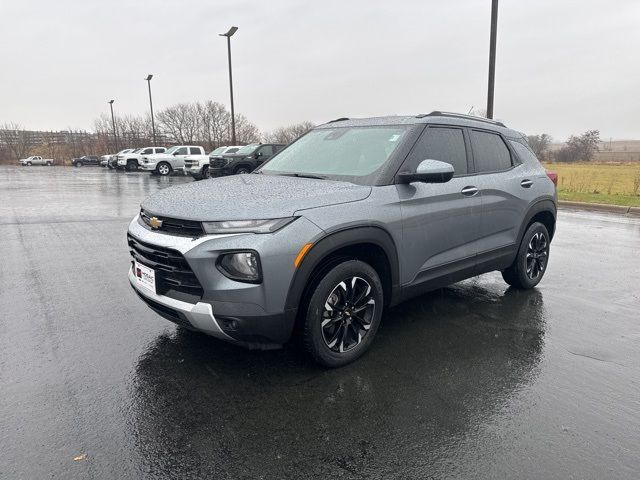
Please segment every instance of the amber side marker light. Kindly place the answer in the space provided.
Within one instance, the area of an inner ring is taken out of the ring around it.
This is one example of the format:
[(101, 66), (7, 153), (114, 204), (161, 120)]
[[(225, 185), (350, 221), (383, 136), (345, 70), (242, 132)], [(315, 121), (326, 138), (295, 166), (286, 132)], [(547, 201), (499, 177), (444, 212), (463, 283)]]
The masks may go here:
[(311, 243), (307, 243), (301, 248), (296, 257), (294, 261), (294, 266), (297, 268), (305, 256), (312, 247), (314, 245)]

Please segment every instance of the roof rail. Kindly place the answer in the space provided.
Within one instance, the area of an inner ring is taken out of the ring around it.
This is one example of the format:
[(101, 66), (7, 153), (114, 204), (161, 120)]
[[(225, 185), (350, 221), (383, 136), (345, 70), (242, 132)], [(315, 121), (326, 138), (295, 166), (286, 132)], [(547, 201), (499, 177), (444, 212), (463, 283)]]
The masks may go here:
[(327, 124), (332, 123), (338, 122), (341, 121), (350, 120), (350, 119), (346, 117), (343, 117), (339, 118), (326, 122)]
[(465, 119), (483, 122), (492, 124), (507, 128), (502, 122), (487, 118), (470, 115), (462, 114), (451, 112), (435, 111), (429, 112), (431, 113), (417, 115), (416, 118), (422, 118), (430, 116), (439, 116)]

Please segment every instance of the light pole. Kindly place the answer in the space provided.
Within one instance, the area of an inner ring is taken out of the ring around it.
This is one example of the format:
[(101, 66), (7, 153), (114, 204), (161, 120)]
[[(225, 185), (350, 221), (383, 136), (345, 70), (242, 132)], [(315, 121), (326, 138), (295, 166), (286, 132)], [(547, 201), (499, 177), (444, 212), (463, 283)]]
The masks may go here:
[(116, 152), (119, 151), (117, 134), (116, 131), (115, 121), (114, 117), (113, 106), (114, 101), (113, 99), (108, 102), (110, 105), (112, 121), (113, 132), (115, 141), (116, 151)]
[(231, 114), (232, 136), (232, 145), (236, 145), (235, 119), (233, 90), (232, 73), (231, 52), (230, 39), (238, 29), (238, 27), (232, 26), (227, 33), (218, 34), (227, 38), (228, 54), (229, 75), (231, 108)]
[(145, 79), (148, 83), (148, 88), (150, 105), (151, 119), (152, 124), (153, 140), (153, 146), (156, 146), (156, 136), (154, 120), (153, 108), (151, 91), (150, 82), (154, 75), (150, 74)]
[(493, 119), (494, 90), (495, 78), (496, 43), (497, 33), (498, 0), (492, 0), (491, 17), (490, 47), (489, 60), (488, 90), (487, 101), (487, 118)]

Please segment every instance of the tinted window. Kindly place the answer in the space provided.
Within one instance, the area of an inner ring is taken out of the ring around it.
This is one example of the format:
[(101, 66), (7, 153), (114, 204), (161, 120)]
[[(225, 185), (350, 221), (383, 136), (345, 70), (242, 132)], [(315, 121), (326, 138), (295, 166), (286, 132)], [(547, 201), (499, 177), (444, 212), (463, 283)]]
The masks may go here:
[(153, 152), (154, 151), (150, 148), (145, 149), (142, 153), (143, 154), (152, 154)]
[(539, 162), (537, 158), (533, 152), (527, 147), (516, 141), (509, 140), (510, 144), (517, 154), (519, 159), (527, 163), (537, 163)]
[(512, 164), (510, 152), (501, 137), (496, 134), (485, 132), (472, 130), (470, 133), (474, 159), (477, 172), (489, 172), (505, 170), (510, 168)]
[(159, 147), (161, 148), (156, 148), (155, 151), (157, 153), (163, 153), (167, 150), (163, 147)]
[[(174, 155), (186, 155), (188, 154), (188, 150), (187, 147), (182, 147), (175, 150)], [(199, 153), (198, 151), (197, 153)]]
[(224, 151), (224, 153), (230, 154), (233, 153), (235, 153), (240, 149), (236, 147), (232, 147), (234, 148), (229, 148)]
[(403, 170), (414, 171), (420, 162), (427, 159), (438, 160), (449, 163), (454, 167), (455, 175), (462, 175), (468, 173), (467, 159), (463, 133), (462, 129), (452, 128), (428, 127), (422, 135), (416, 145), (415, 145)]
[(272, 155), (273, 153), (273, 147), (271, 146), (263, 146), (259, 151), (262, 155), (263, 156), (267, 157)]
[(190, 147), (190, 152), (192, 155), (196, 155), (201, 154), (201, 152), (200, 148), (196, 147)]

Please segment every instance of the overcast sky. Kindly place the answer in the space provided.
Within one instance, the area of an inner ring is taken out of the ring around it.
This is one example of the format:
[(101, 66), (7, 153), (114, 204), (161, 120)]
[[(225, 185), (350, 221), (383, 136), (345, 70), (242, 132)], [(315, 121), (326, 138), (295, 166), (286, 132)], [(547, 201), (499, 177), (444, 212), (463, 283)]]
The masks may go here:
[[(151, 72), (155, 111), (175, 103), (211, 99), (228, 104), (229, 98), (225, 39), (217, 35), (235, 24), (240, 28), (232, 40), (236, 109), (265, 130), (304, 120), (320, 123), (334, 118), (421, 113), (437, 109), (467, 113), (471, 107), (485, 108), (491, 0), (432, 1), (428, 0), (324, 0), (316, 3), (300, 0), (95, 1), (91, 0), (1, 0), (0, 53), (0, 122), (15, 121), (30, 129), (92, 128), (95, 117), (108, 110), (107, 100), (114, 98), (116, 114), (142, 114), (149, 109), (145, 78)], [(599, 129), (603, 138), (640, 138), (640, 0), (556, 1), (500, 0), (496, 78), (495, 117), (526, 133), (549, 133), (559, 140), (588, 129)]]

